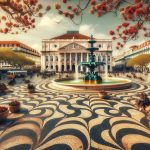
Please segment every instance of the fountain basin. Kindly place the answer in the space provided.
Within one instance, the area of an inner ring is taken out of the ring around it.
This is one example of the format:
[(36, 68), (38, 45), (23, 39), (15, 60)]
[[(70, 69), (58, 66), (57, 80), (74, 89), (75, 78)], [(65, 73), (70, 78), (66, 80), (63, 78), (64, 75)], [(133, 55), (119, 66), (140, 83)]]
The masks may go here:
[(103, 79), (103, 82), (99, 84), (95, 83), (87, 83), (83, 81), (83, 79), (76, 80), (70, 79), (57, 79), (52, 82), (56, 84), (54, 85), (60, 85), (60, 86), (65, 88), (66, 86), (68, 87), (81, 89), (88, 90), (92, 90), (96, 91), (103, 90), (117, 90), (130, 88), (132, 84), (132, 81), (128, 79), (120, 78), (109, 78), (106, 80), (107, 79)]

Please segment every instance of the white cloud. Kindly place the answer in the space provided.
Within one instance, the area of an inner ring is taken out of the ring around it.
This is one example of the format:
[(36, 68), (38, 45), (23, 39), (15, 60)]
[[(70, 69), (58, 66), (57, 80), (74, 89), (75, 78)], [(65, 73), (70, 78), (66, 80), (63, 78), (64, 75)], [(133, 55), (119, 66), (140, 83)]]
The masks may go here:
[(44, 16), (41, 20), (38, 25), (38, 27), (42, 27), (40, 28), (45, 27), (52, 27), (56, 26), (57, 22), (62, 22), (63, 18), (63, 16), (58, 15), (51, 13), (49, 16), (47, 15)]
[(111, 39), (107, 34), (99, 33), (95, 33), (95, 37), (99, 39)]
[(89, 35), (93, 34), (94, 30), (91, 25), (83, 24), (85, 25), (81, 25), (79, 29), (79, 32), (83, 34)]
[(93, 25), (84, 24), (80, 26), (79, 31), (80, 33), (90, 36), (92, 34), (93, 34), (95, 38), (100, 39), (110, 39), (108, 35), (103, 33), (100, 33), (100, 32), (96, 30), (97, 25), (93, 26)]

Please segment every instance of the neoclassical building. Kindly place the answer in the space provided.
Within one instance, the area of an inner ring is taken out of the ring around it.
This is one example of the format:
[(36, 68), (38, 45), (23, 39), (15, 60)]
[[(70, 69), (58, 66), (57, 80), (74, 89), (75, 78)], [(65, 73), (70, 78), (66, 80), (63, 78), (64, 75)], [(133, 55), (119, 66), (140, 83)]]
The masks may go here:
[[(65, 34), (51, 39), (43, 39), (42, 42), (41, 61), (41, 67), (42, 71), (50, 71), (63, 72), (67, 72), (71, 71), (74, 72), (78, 68), (79, 71), (86, 71), (86, 67), (80, 66), (80, 62), (84, 61), (88, 61), (88, 51), (85, 49), (89, 47), (88, 39), (89, 41), (90, 37), (87, 36), (79, 33), (79, 31), (69, 31)], [(108, 63), (108, 70), (111, 71), (112, 69), (112, 42), (111, 40), (103, 39), (96, 39), (97, 42), (94, 46), (99, 48), (99, 50), (95, 52), (97, 62), (98, 61), (103, 61)], [(101, 66), (98, 71), (104, 71), (105, 66)]]

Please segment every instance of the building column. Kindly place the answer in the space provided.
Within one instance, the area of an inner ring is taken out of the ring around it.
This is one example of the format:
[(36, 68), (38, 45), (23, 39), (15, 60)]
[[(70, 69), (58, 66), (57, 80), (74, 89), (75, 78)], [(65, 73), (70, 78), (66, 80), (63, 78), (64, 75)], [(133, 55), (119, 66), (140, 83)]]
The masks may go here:
[[(81, 62), (83, 62), (83, 53), (81, 53)], [(81, 64), (80, 69), (81, 67), (80, 71), (83, 71), (83, 66)]]
[[(100, 66), (100, 70), (103, 71), (104, 71), (104, 66), (102, 66), (104, 65)], [(103, 57), (104, 56), (100, 55), (100, 61), (103, 62)]]
[(108, 64), (108, 57), (106, 53), (105, 57), (106, 61), (106, 64)]
[(110, 66), (110, 70), (108, 71), (112, 72), (112, 56), (110, 56), (110, 60), (109, 64)]
[(55, 55), (53, 55), (53, 70), (56, 71), (56, 64), (55, 59)]
[(67, 71), (66, 60), (66, 53), (64, 53), (64, 71)]
[(77, 53), (75, 53), (75, 71), (76, 71), (78, 63), (77, 62)]
[(41, 58), (41, 71), (44, 71), (46, 67), (45, 56), (46, 55), (42, 55)]
[(72, 65), (71, 60), (72, 62), (72, 57), (71, 56), (72, 56), (70, 52), (70, 63), (69, 62), (70, 67), (70, 71), (72, 71)]
[[(89, 54), (87, 52), (87, 63), (89, 60)], [(87, 66), (86, 68), (86, 72), (90, 71), (89, 70)]]
[(58, 72), (61, 72), (61, 54), (59, 54), (58, 57)]
[(105, 64), (106, 62), (105, 67), (107, 66), (107, 69), (106, 69), (108, 73), (108, 57), (106, 53), (105, 58)]

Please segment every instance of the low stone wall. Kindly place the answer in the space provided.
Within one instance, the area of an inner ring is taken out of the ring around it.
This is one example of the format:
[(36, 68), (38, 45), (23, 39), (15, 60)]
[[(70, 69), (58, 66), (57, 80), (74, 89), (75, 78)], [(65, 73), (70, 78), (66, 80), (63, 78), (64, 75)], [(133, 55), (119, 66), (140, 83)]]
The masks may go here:
[(104, 90), (116, 90), (127, 89), (131, 87), (132, 83), (130, 80), (126, 80), (126, 81), (125, 83), (111, 84), (70, 84), (59, 82), (60, 81), (66, 81), (71, 80), (74, 78), (67, 79), (69, 78), (65, 78), (63, 79), (58, 79), (53, 82), (57, 85), (65, 86), (64, 87), (65, 89), (66, 85), (68, 87), (76, 88), (84, 90), (97, 90), (95, 91)]

